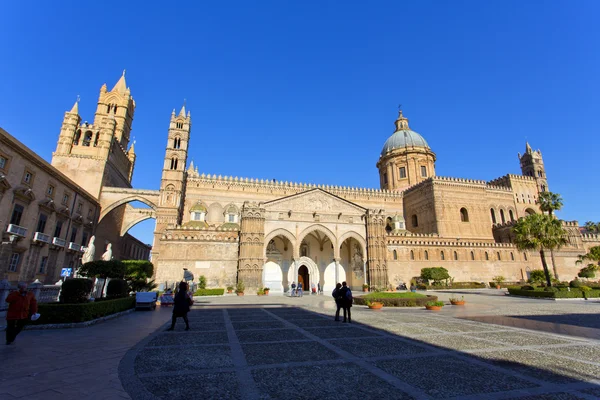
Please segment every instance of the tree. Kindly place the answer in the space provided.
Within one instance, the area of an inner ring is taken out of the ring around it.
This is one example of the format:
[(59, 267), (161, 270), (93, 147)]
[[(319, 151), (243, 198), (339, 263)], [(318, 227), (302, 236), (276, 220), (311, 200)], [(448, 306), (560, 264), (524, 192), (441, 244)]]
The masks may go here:
[(150, 261), (144, 260), (123, 260), (122, 262), (126, 267), (125, 279), (127, 280), (131, 291), (135, 292), (153, 290), (156, 286), (155, 281), (151, 279), (154, 273), (154, 266)]
[(543, 270), (532, 270), (529, 275), (528, 283), (543, 283), (546, 278), (545, 275), (545, 271)]
[(561, 197), (559, 194), (551, 192), (541, 192), (538, 197), (536, 201), (542, 211), (548, 213), (548, 215), (552, 216), (554, 211), (560, 210), (563, 206), (563, 202)]
[(202, 274), (199, 278), (199, 282), (198, 287), (200, 289), (206, 289), (207, 280), (205, 276), (203, 275)]
[(521, 219), (514, 225), (512, 229), (515, 236), (514, 241), (518, 249), (522, 251), (527, 250), (536, 250), (539, 252), (548, 288), (552, 285), (551, 279), (545, 256), (545, 251), (556, 249), (567, 243), (566, 237), (567, 233), (563, 227), (561, 222), (549, 215), (539, 214), (533, 214)]
[(586, 278), (590, 279), (595, 277), (596, 272), (600, 269), (600, 266), (593, 264), (589, 264), (588, 266), (581, 269), (578, 274), (578, 277), (582, 278)]
[(78, 272), (81, 276), (100, 278), (104, 279), (101, 294), (101, 298), (103, 295), (107, 279), (123, 279), (126, 272), (126, 266), (121, 261), (113, 260), (108, 261), (100, 260), (96, 260), (83, 264)]
[(589, 233), (596, 233), (596, 234), (600, 233), (600, 222), (595, 223), (592, 221), (586, 221), (584, 227)]
[(435, 267), (433, 268), (425, 268), (421, 269), (421, 278), (426, 281), (433, 280), (435, 285), (439, 284), (440, 281), (445, 280), (450, 278), (448, 270), (442, 267)]
[(576, 263), (579, 264), (585, 261), (592, 261), (599, 265), (600, 265), (600, 246), (593, 246), (595, 247), (591, 247), (589, 251), (584, 255), (582, 255), (578, 256), (578, 261), (577, 259)]

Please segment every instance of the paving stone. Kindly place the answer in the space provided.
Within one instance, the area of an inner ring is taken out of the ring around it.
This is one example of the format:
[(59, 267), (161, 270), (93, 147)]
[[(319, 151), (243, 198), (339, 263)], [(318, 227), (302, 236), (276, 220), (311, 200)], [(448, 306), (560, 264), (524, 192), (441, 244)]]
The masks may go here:
[(304, 340), (308, 338), (300, 332), (294, 329), (282, 329), (280, 330), (244, 330), (235, 332), (238, 338), (241, 343), (248, 342), (278, 341), (285, 340)]
[(276, 364), (290, 362), (316, 361), (323, 360), (328, 360), (340, 358), (338, 354), (330, 350), (326, 347), (316, 342), (302, 342), (298, 343), (290, 342), (283, 342), (281, 343), (257, 344), (242, 344), (242, 348), (246, 356), (246, 360), (249, 365), (255, 365)]
[(581, 390), (579, 391), (587, 395), (597, 396), (596, 397), (600, 398), (600, 386), (592, 388)]
[(594, 346), (585, 344), (587, 345), (581, 345), (564, 347), (554, 348), (545, 348), (544, 351), (548, 353), (571, 357), (576, 359), (599, 363), (600, 357), (600, 346)]
[(574, 393), (561, 392), (559, 393), (551, 393), (527, 396), (514, 398), (513, 400), (581, 400), (585, 398), (578, 396)]
[(228, 338), (227, 334), (224, 330), (223, 332), (185, 332), (181, 333), (167, 332), (162, 333), (157, 336), (148, 343), (147, 347), (164, 346), (188, 346), (194, 344), (213, 344), (228, 343)]
[(445, 332), (482, 332), (501, 329), (494, 325), (479, 323), (481, 324), (469, 323), (438, 322), (434, 322), (426, 321), (421, 326), (433, 328)]
[(388, 324), (381, 327), (380, 329), (396, 335), (412, 337), (422, 335), (440, 333), (436, 331), (433, 331), (430, 327), (419, 324), (404, 324), (400, 325), (394, 324)]
[(570, 343), (570, 341), (558, 338), (554, 338), (546, 335), (537, 335), (525, 333), (521, 331), (511, 331), (507, 332), (499, 332), (477, 333), (471, 335), (472, 337), (485, 339), (518, 346), (527, 346), (544, 345), (563, 344)]
[(147, 390), (158, 397), (173, 400), (177, 399), (188, 400), (199, 398), (206, 399), (242, 399), (237, 378), (235, 372), (225, 372), (223, 373), (209, 373), (161, 377), (143, 378), (141, 380)]
[(373, 362), (374, 365), (412, 386), (420, 389), (428, 395), (434, 398), (441, 398), (489, 393), (529, 388), (538, 386), (527, 381), (483, 367), (455, 357), (445, 355), (437, 357), (423, 357), (411, 362), (392, 360), (388, 360)]
[(435, 346), (441, 349), (466, 350), (484, 349), (496, 347), (500, 348), (504, 346), (500, 344), (495, 345), (486, 341), (474, 338), (470, 335), (455, 335), (439, 334), (437, 335), (423, 335), (418, 337), (418, 340)]
[(365, 339), (333, 339), (328, 341), (333, 345), (358, 357), (369, 357), (392, 356), (403, 356), (431, 352), (431, 350), (412, 344), (407, 343), (393, 338), (383, 337), (377, 337)]
[(270, 320), (266, 321), (260, 321), (242, 322), (238, 322), (232, 321), (233, 326), (235, 330), (252, 329), (268, 329), (279, 328), (283, 328), (286, 326), (282, 322), (275, 320)]
[(308, 319), (298, 319), (288, 320), (289, 322), (302, 328), (315, 327), (336, 327), (340, 325), (340, 321), (334, 321), (333, 317), (330, 319), (325, 319), (321, 318), (315, 319), (314, 318)]
[(600, 366), (593, 365), (580, 362), (552, 356), (546, 352), (540, 352), (529, 350), (511, 350), (507, 351), (503, 351), (484, 353), (479, 353), (478, 357), (497, 366), (508, 368), (526, 376), (531, 376), (537, 379), (555, 383), (569, 383), (573, 382), (595, 380), (600, 376)]
[(303, 367), (264, 369), (253, 371), (253, 376), (259, 390), (267, 394), (274, 399), (313, 400), (317, 399), (330, 400), (360, 400), (367, 399), (390, 400), (402, 400), (414, 398), (399, 390), (385, 381), (354, 364), (348, 363), (330, 365), (320, 365)]
[(349, 324), (345, 324), (339, 323), (339, 326), (330, 328), (306, 328), (305, 330), (310, 333), (320, 338), (326, 339), (360, 337), (375, 336), (380, 335), (375, 331), (373, 332), (353, 327)]
[(179, 350), (175, 350), (171, 348), (144, 348), (138, 355), (135, 360), (135, 371), (137, 374), (161, 372), (168, 371), (191, 371), (200, 369), (230, 367), (233, 366), (231, 355), (231, 351), (229, 346), (211, 346), (209, 347), (191, 347)]

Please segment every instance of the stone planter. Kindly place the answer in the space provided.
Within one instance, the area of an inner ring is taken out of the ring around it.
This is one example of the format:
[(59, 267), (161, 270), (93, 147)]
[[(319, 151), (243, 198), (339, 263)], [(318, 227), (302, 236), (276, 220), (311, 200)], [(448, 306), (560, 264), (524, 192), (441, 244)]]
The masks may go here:
[(232, 290), (227, 290), (227, 293), (230, 294), (234, 291)]
[(236, 292), (237, 296), (243, 296), (244, 294), (244, 292)]
[(464, 301), (451, 301), (451, 304), (454, 305), (461, 306), (465, 305), (466, 301), (462, 300)]
[(496, 285), (496, 289), (499, 289), (497, 290), (501, 289), (501, 286), (500, 285)]
[(367, 288), (363, 288), (363, 292), (367, 292), (370, 290)]
[(430, 306), (426, 305), (426, 309), (428, 310), (435, 311), (440, 311), (442, 308), (442, 306)]
[(383, 307), (383, 303), (379, 302), (372, 302), (369, 306), (368, 304), (369, 309), (381, 309)]

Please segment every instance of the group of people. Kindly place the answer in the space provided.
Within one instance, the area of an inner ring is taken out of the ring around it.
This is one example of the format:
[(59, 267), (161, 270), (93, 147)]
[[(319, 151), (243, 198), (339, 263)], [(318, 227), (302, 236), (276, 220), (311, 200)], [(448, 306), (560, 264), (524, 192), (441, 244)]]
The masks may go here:
[(343, 309), (343, 323), (351, 323), (351, 311), (352, 303), (353, 299), (351, 290), (345, 281), (341, 283), (337, 283), (335, 289), (332, 290), (332, 295), (335, 300), (336, 304), (336, 308), (335, 321), (340, 321), (340, 309)]
[[(303, 284), (304, 283), (300, 282), (296, 285), (295, 281), (294, 280), (291, 284), (291, 288), (290, 293), (292, 297), (302, 297), (304, 291)], [(315, 285), (315, 283), (311, 283), (311, 294), (321, 294), (323, 293), (321, 283), (320, 285), (320, 282)]]

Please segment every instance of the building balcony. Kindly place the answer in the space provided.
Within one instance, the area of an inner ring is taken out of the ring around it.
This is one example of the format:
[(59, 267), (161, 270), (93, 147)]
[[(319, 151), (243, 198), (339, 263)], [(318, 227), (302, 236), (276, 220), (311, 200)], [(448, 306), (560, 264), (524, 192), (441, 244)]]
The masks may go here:
[(73, 242), (69, 242), (67, 249), (70, 250), (79, 252), (80, 250), (81, 252), (81, 246), (78, 244)]
[(35, 232), (33, 239), (36, 242), (44, 243), (49, 244), (51, 243), (51, 237), (41, 232)]
[(7, 229), (7, 233), (21, 237), (25, 237), (27, 233), (27, 228), (13, 224), (9, 224)]
[(62, 247), (63, 249), (66, 245), (66, 241), (58, 237), (54, 237), (52, 240), (52, 244), (55, 246)]

